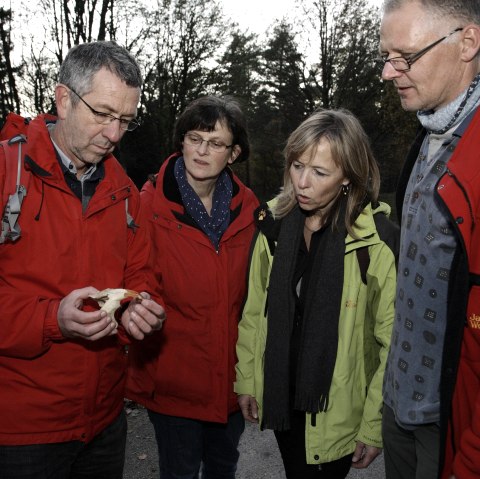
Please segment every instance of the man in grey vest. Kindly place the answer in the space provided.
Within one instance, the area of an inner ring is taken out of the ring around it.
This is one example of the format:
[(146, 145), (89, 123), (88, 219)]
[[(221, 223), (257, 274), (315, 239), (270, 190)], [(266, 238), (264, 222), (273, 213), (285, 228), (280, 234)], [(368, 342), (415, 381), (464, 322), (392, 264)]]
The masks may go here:
[(476, 410), (480, 404), (480, 368), (477, 364), (480, 357), (480, 274), (480, 235), (477, 226), (480, 216), (480, 113), (476, 113), (480, 102), (480, 2), (476, 0), (385, 0), (380, 35), (383, 79), (392, 81), (400, 97), (401, 106), (408, 111), (416, 111), (422, 128), (407, 158), (397, 189), (397, 213), (401, 221), (401, 243), (399, 261), (395, 320), (390, 353), (385, 375), (383, 429), (387, 479), (475, 478), (480, 476), (480, 416)]

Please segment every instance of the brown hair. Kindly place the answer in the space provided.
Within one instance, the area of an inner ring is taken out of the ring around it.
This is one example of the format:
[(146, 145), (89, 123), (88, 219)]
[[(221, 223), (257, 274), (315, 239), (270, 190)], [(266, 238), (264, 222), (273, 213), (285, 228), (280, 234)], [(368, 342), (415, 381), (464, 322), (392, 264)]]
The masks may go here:
[(222, 97), (210, 96), (205, 96), (192, 101), (184, 110), (177, 120), (174, 131), (173, 140), (175, 148), (180, 151), (185, 133), (192, 130), (213, 131), (218, 121), (229, 129), (233, 136), (232, 144), (240, 146), (241, 152), (236, 161), (243, 161), (248, 159), (250, 151), (246, 120), (238, 102), (231, 97), (227, 96)]

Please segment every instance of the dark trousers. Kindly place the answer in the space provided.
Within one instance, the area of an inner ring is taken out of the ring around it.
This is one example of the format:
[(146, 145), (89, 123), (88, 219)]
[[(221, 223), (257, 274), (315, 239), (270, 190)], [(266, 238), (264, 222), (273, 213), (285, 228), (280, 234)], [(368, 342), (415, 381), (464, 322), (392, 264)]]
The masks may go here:
[(149, 410), (148, 414), (154, 428), (158, 447), (160, 474), (161, 479), (198, 479), (201, 465), (202, 467), (202, 479), (234, 479), (239, 456), (238, 447), (239, 441), (246, 425), (240, 411), (230, 415), (226, 424), (222, 424), (160, 414)]
[(439, 428), (436, 424), (431, 424), (419, 426), (412, 430), (408, 430), (401, 427), (396, 423), (393, 410), (385, 404), (383, 408), (382, 428), (386, 479), (436, 479), (438, 471), (440, 435)]
[(275, 431), (275, 436), (279, 447), (283, 462), (287, 479), (343, 479), (348, 475), (351, 465), (352, 454), (331, 462), (325, 463), (319, 465), (307, 464), (306, 459), (305, 428), (305, 413), (300, 411), (293, 411), (291, 414), (291, 428), (287, 431)]
[(125, 456), (125, 451), (127, 428), (125, 413), (123, 411), (118, 418), (87, 444), (79, 441), (72, 441), (61, 443), (27, 445), (19, 446), (0, 446), (0, 478), (6, 479), (122, 479)]

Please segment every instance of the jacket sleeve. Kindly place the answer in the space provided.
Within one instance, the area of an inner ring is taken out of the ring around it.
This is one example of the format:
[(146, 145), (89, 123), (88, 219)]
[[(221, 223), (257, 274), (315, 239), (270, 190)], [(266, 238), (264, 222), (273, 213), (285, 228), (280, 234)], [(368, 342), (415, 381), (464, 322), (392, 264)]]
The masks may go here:
[[(457, 479), (464, 478), (471, 479), (480, 477), (480, 365), (479, 361), (480, 343), (480, 330), (469, 324), (469, 327), (464, 328), (460, 361), (456, 377), (455, 388), (447, 437), (447, 456), (453, 454), (453, 473)], [(480, 310), (480, 286), (473, 285), (470, 291), (470, 305), (473, 309), (467, 312), (467, 320), (475, 324)], [(445, 472), (450, 472), (448, 466), (441, 477), (446, 477)], [(447, 459), (446, 466), (450, 465)]]
[(149, 280), (150, 282), (148, 291), (160, 305), (164, 305), (162, 290), (162, 274), (160, 269), (156, 265), (157, 249), (159, 246), (156, 241), (151, 227), (151, 223), (149, 219), (154, 215), (154, 207), (156, 187), (154, 182), (148, 180), (141, 190), (140, 196), (143, 215), (146, 219), (146, 227), (145, 229), (148, 236), (147, 240), (149, 244), (149, 252), (150, 256), (148, 264), (149, 264)]
[[(470, 424), (461, 434), (454, 457), (453, 464), (453, 473), (457, 479), (464, 478), (472, 479), (480, 477), (480, 465), (479, 461), (480, 453), (480, 390), (476, 395), (474, 402), (470, 407), (464, 407), (464, 411), (459, 413), (464, 415), (466, 411), (470, 412)], [(466, 388), (471, 387), (471, 383), (465, 386)], [(443, 477), (450, 477), (450, 475), (445, 476), (445, 471)], [(459, 378), (461, 382), (464, 378)], [(478, 375), (476, 379), (478, 382)]]
[(363, 415), (358, 434), (356, 439), (368, 445), (382, 448), (381, 429), (381, 412), (383, 403), (382, 394), (383, 379), (389, 348), (394, 317), (394, 302), (396, 291), (396, 272), (394, 255), (391, 249), (383, 243), (370, 248), (370, 264), (367, 274), (367, 308), (365, 320), (373, 325), (373, 329), (365, 328), (365, 343), (369, 341), (377, 357), (372, 358), (376, 366), (367, 387), (367, 393)]
[(236, 365), (236, 381), (233, 388), (237, 394), (248, 394), (255, 397), (259, 393), (255, 389), (255, 382), (259, 362), (263, 357), (264, 341), (260, 340), (267, 332), (261, 329), (266, 321), (264, 313), (268, 274), (267, 253), (264, 248), (263, 234), (259, 233), (253, 238), (253, 250), (251, 255), (248, 276), (248, 288), (247, 297), (239, 326), (239, 332), (236, 349), (238, 361)]
[[(59, 300), (34, 295), (9, 287), (5, 280), (5, 285), (0, 293), (3, 315), (9, 317), (16, 317), (21, 310), (23, 314), (27, 313), (31, 319), (28, 325), (28, 331), (24, 328), (12, 326), (4, 328), (1, 336), (0, 347), (0, 355), (23, 358), (31, 358), (39, 355), (49, 349), (48, 337), (59, 339), (63, 338), (56, 319), (59, 305)], [(1, 204), (0, 208), (2, 217), (5, 206), (4, 190), (6, 181), (6, 162), (4, 149), (0, 147), (0, 192)], [(0, 244), (0, 248), (8, 247)], [(33, 318), (40, 318), (34, 321)]]
[[(132, 197), (130, 213), (134, 219), (136, 227), (128, 229), (128, 254), (124, 280), (125, 288), (140, 291), (145, 291), (155, 295), (153, 287), (153, 272), (151, 268), (151, 244), (146, 209), (140, 200), (140, 196), (136, 188)], [(153, 298), (158, 300), (159, 298)]]
[[(124, 288), (131, 289), (140, 292), (148, 292), (152, 298), (158, 303), (162, 305), (164, 304), (159, 291), (158, 282), (155, 277), (153, 255), (154, 254), (148, 218), (152, 211), (151, 206), (154, 189), (150, 182), (150, 187), (147, 183), (142, 190), (141, 197), (135, 187), (132, 199), (132, 206), (130, 212), (134, 220), (136, 227), (129, 230), (128, 256), (127, 261), (124, 280)], [(119, 328), (119, 338), (124, 343), (130, 342), (130, 338), (122, 328)]]

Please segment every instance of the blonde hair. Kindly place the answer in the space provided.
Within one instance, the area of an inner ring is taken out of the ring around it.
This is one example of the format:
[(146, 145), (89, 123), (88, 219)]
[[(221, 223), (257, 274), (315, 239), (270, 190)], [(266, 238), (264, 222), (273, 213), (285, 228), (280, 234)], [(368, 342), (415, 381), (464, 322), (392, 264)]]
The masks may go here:
[[(290, 166), (309, 150), (315, 155), (319, 142), (323, 139), (328, 141), (333, 159), (337, 167), (341, 169), (342, 173), (350, 182), (346, 202), (345, 226), (349, 234), (353, 235), (353, 225), (358, 215), (367, 203), (377, 201), (380, 187), (380, 176), (378, 167), (372, 153), (369, 140), (359, 121), (352, 113), (345, 109), (327, 110), (322, 109), (315, 112), (300, 124), (289, 137), (284, 152), (285, 162), (283, 187), (272, 207), (272, 213), (275, 218), (281, 218), (287, 215), (297, 204), (294, 190), (290, 174)], [(327, 220), (332, 222), (332, 227), (337, 227), (339, 219), (340, 200), (343, 196), (340, 189), (337, 198), (331, 208)]]

